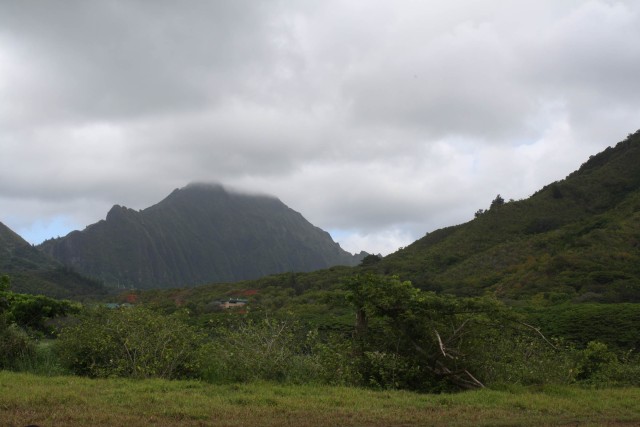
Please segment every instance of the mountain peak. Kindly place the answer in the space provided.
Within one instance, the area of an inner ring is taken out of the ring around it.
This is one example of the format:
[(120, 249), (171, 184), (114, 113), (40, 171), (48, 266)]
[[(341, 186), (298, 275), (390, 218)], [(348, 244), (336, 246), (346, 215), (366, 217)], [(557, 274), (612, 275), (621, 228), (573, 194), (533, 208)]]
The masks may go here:
[(132, 286), (137, 288), (170, 287), (258, 278), (273, 273), (310, 271), (337, 265), (356, 265), (358, 259), (342, 249), (328, 233), (310, 224), (303, 216), (272, 196), (250, 194), (226, 188), (219, 184), (193, 183), (173, 191), (162, 201), (141, 211), (135, 211), (119, 205), (113, 206), (107, 215), (107, 219), (87, 227), (84, 231), (71, 233), (62, 239), (46, 242), (41, 247), (59, 261), (85, 274), (102, 280), (107, 284)]
[(277, 197), (264, 193), (250, 192), (222, 185), (222, 184), (211, 182), (191, 182), (184, 187), (174, 189), (161, 203), (168, 201), (180, 201), (180, 203), (187, 201), (193, 203), (203, 202), (207, 200), (216, 199), (223, 200), (228, 198), (263, 199), (268, 199), (274, 201), (280, 201)]
[(8, 227), (1, 222), (0, 223), (0, 248), (13, 248), (23, 246), (29, 246), (29, 243)]
[(116, 204), (108, 212), (106, 217), (107, 221), (121, 220), (127, 217), (137, 214), (135, 210)]

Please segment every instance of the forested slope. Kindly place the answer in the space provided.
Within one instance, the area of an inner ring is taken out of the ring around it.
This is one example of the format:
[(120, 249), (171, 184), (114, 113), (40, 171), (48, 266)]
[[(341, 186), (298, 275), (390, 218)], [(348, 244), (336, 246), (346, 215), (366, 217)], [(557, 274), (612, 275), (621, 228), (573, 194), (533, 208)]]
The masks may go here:
[(435, 231), (405, 248), (387, 257), (373, 267), (376, 271), (400, 275), (422, 288), (453, 293), (459, 295), (478, 295), (491, 291), (501, 298), (542, 298), (558, 300), (575, 299), (583, 301), (640, 302), (640, 132), (636, 132), (614, 147), (592, 157), (565, 179), (546, 186), (526, 200), (503, 202), (497, 197), (488, 210), (478, 213), (475, 219), (467, 223)]

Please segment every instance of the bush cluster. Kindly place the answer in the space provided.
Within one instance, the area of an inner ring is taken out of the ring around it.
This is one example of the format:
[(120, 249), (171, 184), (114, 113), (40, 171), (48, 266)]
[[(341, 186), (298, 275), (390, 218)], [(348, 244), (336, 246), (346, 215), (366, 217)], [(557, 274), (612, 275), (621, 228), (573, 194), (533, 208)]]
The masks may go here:
[(105, 377), (118, 376), (138, 378), (158, 377), (165, 378), (180, 378), (196, 376), (200, 369), (199, 358), (204, 336), (181, 320), (177, 314), (167, 316), (142, 308), (116, 310), (104, 308), (86, 310), (78, 319), (78, 324), (63, 329), (57, 341), (57, 350), (63, 365), (76, 374), (94, 377)]
[(16, 369), (21, 361), (32, 359), (35, 354), (35, 345), (24, 330), (15, 324), (9, 322), (6, 315), (0, 314), (0, 369)]
[(317, 331), (303, 327), (299, 322), (288, 320), (266, 318), (260, 321), (240, 321), (229, 327), (217, 327), (212, 332), (212, 342), (206, 345), (206, 357), (203, 361), (203, 378), (213, 382), (230, 382), (264, 380), (293, 383), (332, 383), (351, 382), (344, 345), (333, 347), (319, 338)]

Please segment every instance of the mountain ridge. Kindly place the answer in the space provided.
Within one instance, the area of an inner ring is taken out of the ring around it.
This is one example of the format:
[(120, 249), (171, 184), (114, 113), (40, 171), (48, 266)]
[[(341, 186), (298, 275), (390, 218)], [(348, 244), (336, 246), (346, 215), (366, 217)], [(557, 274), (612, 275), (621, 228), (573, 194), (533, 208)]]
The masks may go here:
[(493, 292), (501, 298), (512, 298), (522, 295), (544, 299), (581, 298), (598, 302), (640, 301), (640, 269), (636, 267), (640, 262), (640, 131), (631, 134), (623, 141), (593, 156), (564, 179), (547, 185), (526, 199), (493, 205), (485, 211), (479, 211), (476, 218), (469, 222), (434, 231), (403, 249), (386, 257), (374, 267), (377, 271), (400, 275), (422, 288), (469, 296)]
[[(346, 275), (369, 271), (397, 275), (423, 289), (463, 296), (475, 296), (489, 293), (506, 300), (533, 299), (544, 305), (562, 301), (587, 302), (640, 302), (640, 130), (618, 144), (592, 156), (564, 179), (546, 185), (527, 199), (506, 202), (498, 196), (488, 209), (478, 211), (476, 218), (466, 223), (435, 230), (402, 249), (381, 259), (370, 259), (355, 269), (339, 269), (321, 270), (308, 278), (302, 274), (296, 276), (296, 292), (306, 289), (322, 276), (320, 288)], [(148, 228), (146, 213), (163, 212), (157, 205), (167, 200), (171, 202), (171, 209), (177, 209), (173, 202), (195, 193), (176, 189), (161, 202), (139, 212), (116, 204), (107, 215), (107, 219), (88, 226), (85, 230), (101, 229), (107, 220), (126, 223), (147, 233), (167, 233), (164, 227)], [(175, 246), (183, 245), (190, 239), (184, 238), (165, 239), (160, 246), (166, 251)], [(234, 197), (222, 187), (208, 186), (225, 198)], [(259, 258), (254, 254), (243, 259), (244, 265), (252, 265)], [(167, 260), (167, 265), (174, 265), (182, 260), (179, 253)], [(269, 201), (265, 205), (281, 203), (278, 198), (262, 195)], [(193, 229), (194, 224), (184, 219), (184, 230)], [(195, 185), (185, 187), (197, 191), (209, 188)], [(253, 232), (246, 231), (245, 239), (257, 238)], [(83, 236), (82, 232), (74, 231), (67, 236)], [(125, 241), (118, 250), (129, 250)], [(215, 231), (223, 236), (225, 226)], [(294, 217), (303, 217), (291, 209)], [(266, 281), (274, 284), (276, 276)], [(123, 233), (129, 238), (136, 234)], [(15, 241), (15, 234), (7, 234)], [(319, 234), (329, 235), (320, 229)]]
[(6, 274), (10, 276), (12, 290), (23, 293), (41, 294), (58, 298), (89, 298), (99, 295), (103, 295), (105, 291), (101, 283), (91, 280), (64, 266), (30, 244), (7, 226), (0, 222), (0, 274)]
[(92, 277), (98, 278), (113, 286), (135, 287), (139, 288), (189, 286), (211, 282), (225, 282), (257, 278), (265, 275), (290, 271), (310, 271), (337, 265), (354, 265), (360, 260), (339, 247), (326, 231), (312, 225), (303, 216), (272, 196), (251, 194), (228, 190), (220, 184), (192, 183), (183, 188), (174, 190), (158, 203), (138, 212), (116, 204), (110, 209), (105, 219), (88, 226), (82, 231), (75, 231), (62, 238), (45, 241), (39, 248), (64, 264)]

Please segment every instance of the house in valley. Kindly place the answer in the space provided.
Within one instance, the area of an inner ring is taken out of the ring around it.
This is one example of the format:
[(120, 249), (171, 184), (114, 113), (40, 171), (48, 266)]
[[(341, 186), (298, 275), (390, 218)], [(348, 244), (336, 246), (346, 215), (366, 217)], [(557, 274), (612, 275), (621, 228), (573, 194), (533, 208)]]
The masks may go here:
[(245, 306), (248, 302), (248, 300), (247, 299), (235, 298), (230, 298), (227, 300), (218, 301), (219, 308), (220, 307), (226, 309), (241, 307)]

